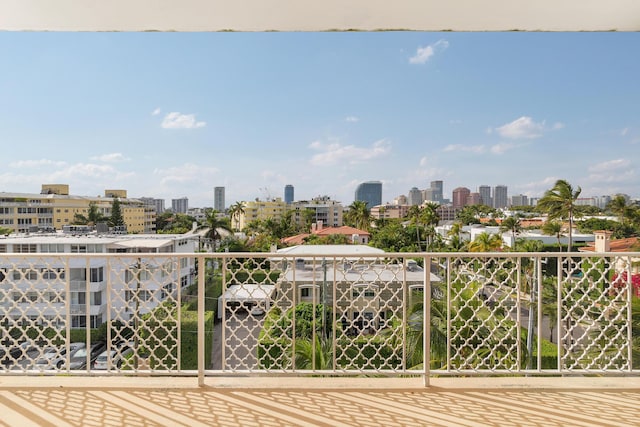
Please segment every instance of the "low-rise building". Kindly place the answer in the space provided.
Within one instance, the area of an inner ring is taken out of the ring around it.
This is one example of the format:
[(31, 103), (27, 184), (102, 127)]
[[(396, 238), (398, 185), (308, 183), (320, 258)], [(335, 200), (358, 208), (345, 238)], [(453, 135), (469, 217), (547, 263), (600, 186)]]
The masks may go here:
[(147, 203), (138, 199), (127, 198), (126, 190), (105, 190), (105, 197), (94, 197), (70, 195), (68, 189), (68, 185), (60, 184), (44, 184), (40, 194), (0, 192), (0, 227), (8, 228), (17, 233), (24, 233), (51, 229), (62, 230), (64, 226), (74, 224), (76, 215), (88, 216), (90, 204), (94, 204), (101, 215), (107, 217), (111, 216), (111, 211), (115, 198), (119, 200), (123, 219), (129, 233), (151, 233), (155, 231), (155, 209)]
[[(66, 323), (66, 311), (70, 297), (71, 327), (98, 327), (110, 317), (127, 320), (135, 313), (143, 314), (151, 310), (179, 288), (192, 284), (195, 276), (195, 263), (193, 257), (167, 256), (153, 256), (170, 253), (194, 253), (196, 242), (187, 235), (79, 235), (56, 233), (3, 237), (0, 241), (0, 306), (6, 321), (19, 324), (32, 321), (47, 322), (46, 326), (61, 327)], [(75, 256), (75, 254), (92, 254), (90, 257)], [(122, 258), (109, 255), (113, 253), (121, 254)], [(102, 258), (95, 254), (106, 254)]]

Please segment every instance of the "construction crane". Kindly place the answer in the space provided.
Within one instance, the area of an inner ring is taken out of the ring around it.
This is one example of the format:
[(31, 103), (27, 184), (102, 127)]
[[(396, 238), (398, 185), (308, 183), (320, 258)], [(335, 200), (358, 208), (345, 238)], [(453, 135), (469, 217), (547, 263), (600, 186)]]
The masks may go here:
[(259, 188), (260, 192), (264, 195), (266, 201), (272, 201), (271, 193), (267, 187), (261, 187)]

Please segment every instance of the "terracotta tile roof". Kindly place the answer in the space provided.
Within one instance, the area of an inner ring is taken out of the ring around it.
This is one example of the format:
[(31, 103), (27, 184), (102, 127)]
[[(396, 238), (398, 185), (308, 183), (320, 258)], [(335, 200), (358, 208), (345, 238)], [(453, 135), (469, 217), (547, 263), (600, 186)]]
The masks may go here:
[(341, 234), (346, 235), (350, 237), (354, 234), (357, 234), (361, 236), (368, 236), (371, 234), (366, 231), (352, 227), (348, 226), (342, 226), (340, 227), (329, 227), (323, 228), (318, 231), (314, 231), (313, 233), (323, 236), (337, 234)]
[[(327, 227), (317, 231), (312, 231), (312, 233), (321, 236), (326, 236), (331, 235), (338, 234), (347, 235), (350, 239), (352, 235), (356, 234), (362, 236), (370, 236), (370, 233), (353, 227), (345, 226), (339, 227)], [(288, 237), (281, 239), (281, 242), (287, 245), (299, 245), (305, 243), (304, 239), (311, 235), (308, 233), (304, 233)]]
[(304, 243), (304, 239), (310, 235), (309, 233), (303, 233), (296, 235), (292, 236), (281, 239), (282, 243), (286, 244), (287, 245), (299, 245)]
[[(638, 237), (633, 237), (629, 238), (612, 240), (610, 242), (610, 252), (632, 252), (636, 250), (632, 249), (640, 244)], [(587, 246), (580, 248), (581, 251), (588, 252), (595, 252), (595, 243), (592, 243)]]

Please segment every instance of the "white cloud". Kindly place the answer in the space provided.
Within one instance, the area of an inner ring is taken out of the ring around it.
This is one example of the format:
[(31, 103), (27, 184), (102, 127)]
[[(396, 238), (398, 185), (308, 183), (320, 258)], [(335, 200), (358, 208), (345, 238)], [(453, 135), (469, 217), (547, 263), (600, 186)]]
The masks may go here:
[(601, 162), (590, 166), (588, 170), (590, 173), (588, 177), (589, 181), (601, 185), (604, 183), (627, 183), (630, 185), (635, 185), (637, 179), (632, 160), (620, 158)]
[(449, 45), (448, 41), (444, 40), (440, 40), (435, 43), (422, 47), (418, 47), (415, 55), (409, 58), (409, 63), (414, 64), (425, 64), (436, 52), (445, 50)]
[(9, 163), (9, 167), (21, 169), (26, 168), (53, 167), (64, 167), (67, 163), (63, 161), (55, 161), (47, 159), (41, 159), (37, 160), (22, 160)]
[(470, 152), (478, 154), (484, 153), (486, 149), (484, 145), (469, 146), (461, 144), (449, 144), (442, 150), (446, 152), (451, 152), (455, 151), (460, 152)]
[(355, 116), (347, 116), (345, 119), (346, 122), (358, 122), (359, 120), (359, 118)]
[(628, 128), (630, 127), (625, 127), (627, 128), (622, 129), (620, 133), (621, 136), (626, 136), (628, 133), (630, 129)]
[(387, 155), (391, 150), (391, 142), (383, 139), (375, 142), (369, 147), (357, 147), (353, 145), (343, 145), (338, 142), (324, 144), (319, 141), (315, 141), (310, 144), (309, 148), (322, 152), (312, 156), (311, 163), (315, 165), (329, 165), (344, 161), (350, 164), (360, 163)]
[(520, 145), (512, 143), (500, 143), (493, 145), (490, 149), (490, 151), (495, 154), (502, 154), (512, 149), (519, 147)]
[(109, 163), (122, 162), (131, 160), (130, 158), (126, 158), (125, 156), (120, 153), (108, 153), (110, 154), (106, 154), (98, 156), (94, 156), (89, 159), (91, 160), (100, 161)]
[(191, 163), (187, 163), (177, 167), (173, 167), (165, 169), (155, 169), (152, 174), (159, 176), (161, 185), (183, 184), (190, 183), (200, 183), (203, 185), (207, 185), (212, 177), (216, 175), (219, 171), (217, 168), (205, 167)]
[(563, 129), (565, 126), (565, 124), (561, 122), (557, 122), (553, 125), (552, 129), (555, 130)]
[(178, 112), (171, 112), (166, 114), (162, 122), (161, 127), (167, 129), (191, 129), (205, 127), (207, 122), (201, 121), (196, 121), (194, 114), (182, 114)]
[(462, 122), (462, 120), (458, 119), (451, 119), (450, 121), (449, 119), (449, 124), (453, 124), (451, 125), (457, 124), (461, 124)]
[(591, 166), (587, 169), (591, 172), (610, 172), (619, 171), (622, 169), (628, 168), (633, 163), (628, 159), (615, 159), (613, 160), (605, 161)]
[(156, 108), (151, 114), (155, 116), (160, 114), (161, 113), (161, 109), (160, 108)]
[(522, 117), (495, 129), (500, 136), (512, 139), (531, 139), (541, 137), (544, 129), (544, 122), (538, 123), (534, 122), (532, 118), (527, 116), (522, 116)]

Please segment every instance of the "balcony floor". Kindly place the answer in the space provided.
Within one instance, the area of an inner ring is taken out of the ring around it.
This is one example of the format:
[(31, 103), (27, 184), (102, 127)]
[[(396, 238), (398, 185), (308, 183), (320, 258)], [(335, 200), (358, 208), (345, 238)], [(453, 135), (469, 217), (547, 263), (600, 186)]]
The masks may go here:
[(445, 426), (547, 426), (551, 425), (590, 426), (635, 426), (640, 418), (640, 377), (475, 378), (432, 378), (430, 387), (424, 388), (420, 378), (288, 378), (278, 377), (238, 378), (220, 377), (206, 378), (205, 387), (197, 387), (197, 378), (137, 377), (36, 377), (0, 376), (0, 426), (178, 426), (271, 426), (292, 425), (343, 426), (413, 426), (422, 425)]

